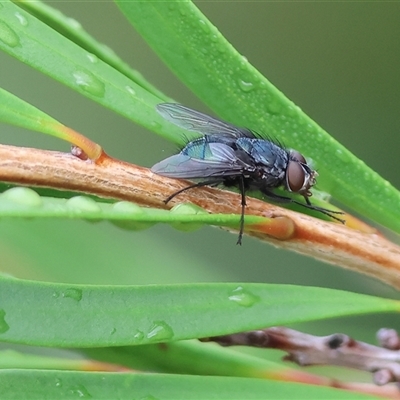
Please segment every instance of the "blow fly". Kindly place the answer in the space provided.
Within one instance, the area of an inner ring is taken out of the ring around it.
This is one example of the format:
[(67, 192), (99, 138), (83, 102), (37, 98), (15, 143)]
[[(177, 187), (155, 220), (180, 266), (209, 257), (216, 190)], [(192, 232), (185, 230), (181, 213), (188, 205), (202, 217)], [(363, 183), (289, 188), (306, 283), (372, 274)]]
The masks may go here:
[[(165, 201), (166, 204), (177, 195), (189, 189), (206, 185), (211, 186), (223, 185), (227, 187), (237, 187), (241, 195), (241, 215), (239, 235), (237, 243), (241, 244), (244, 227), (244, 217), (246, 202), (246, 191), (251, 190), (259, 190), (267, 197), (278, 202), (292, 202), (327, 215), (332, 218), (344, 222), (332, 214), (340, 214), (340, 212), (329, 210), (312, 205), (309, 198), (312, 194), (310, 190), (315, 184), (317, 173), (307, 163), (306, 159), (298, 151), (285, 149), (279, 142), (265, 139), (248, 129), (238, 127), (178, 104), (166, 103), (157, 105), (156, 109), (165, 119), (182, 128), (204, 135), (187, 143), (180, 153), (172, 156), (154, 165), (151, 170), (155, 173), (166, 177), (198, 180), (198, 182), (184, 188), (170, 195)], [(298, 193), (304, 197), (305, 203), (274, 193), (274, 189), (281, 186), (289, 192)]]

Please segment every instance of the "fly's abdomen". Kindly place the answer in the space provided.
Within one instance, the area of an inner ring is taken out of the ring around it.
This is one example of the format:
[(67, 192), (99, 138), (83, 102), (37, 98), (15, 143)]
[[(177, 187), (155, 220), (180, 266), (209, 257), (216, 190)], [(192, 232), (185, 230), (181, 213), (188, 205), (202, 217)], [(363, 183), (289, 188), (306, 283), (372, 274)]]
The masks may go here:
[(206, 137), (202, 137), (189, 143), (182, 149), (181, 153), (195, 159), (203, 160), (213, 158), (213, 153), (210, 147), (209, 142)]

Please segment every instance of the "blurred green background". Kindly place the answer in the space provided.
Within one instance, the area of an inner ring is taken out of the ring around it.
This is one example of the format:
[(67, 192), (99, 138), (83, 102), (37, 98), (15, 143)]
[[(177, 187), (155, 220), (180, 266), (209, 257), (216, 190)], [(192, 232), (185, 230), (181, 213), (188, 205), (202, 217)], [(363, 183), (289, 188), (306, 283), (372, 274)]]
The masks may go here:
[[(333, 136), (399, 189), (400, 107), (400, 3), (393, 3), (213, 2), (194, 2), (237, 49), (274, 84)], [(24, 278), (76, 283), (111, 284), (134, 284), (221, 281), (282, 283), (328, 287), (397, 298), (397, 293), (380, 282), (303, 256), (274, 248), (249, 237), (244, 238), (243, 246), (236, 246), (236, 236), (215, 228), (206, 228), (190, 233), (183, 233), (166, 226), (157, 226), (142, 232), (125, 231), (106, 223), (91, 224), (81, 221), (45, 220), (3, 220), (0, 224), (0, 270)], [(139, 126), (105, 109), (5, 54), (0, 52), (0, 85), (67, 125), (100, 143), (111, 156), (148, 167), (176, 151), (174, 146)], [(168, 95), (187, 106), (209, 112), (169, 71), (128, 23), (112, 2), (48, 2), (79, 22), (89, 33), (113, 49), (122, 58)], [(1, 125), (1, 143), (69, 151), (69, 145), (53, 138), (6, 125)], [(367, 324), (372, 330), (389, 321), (370, 317), (346, 321), (347, 334), (352, 323), (357, 329)], [(398, 243), (400, 238), (391, 236)]]

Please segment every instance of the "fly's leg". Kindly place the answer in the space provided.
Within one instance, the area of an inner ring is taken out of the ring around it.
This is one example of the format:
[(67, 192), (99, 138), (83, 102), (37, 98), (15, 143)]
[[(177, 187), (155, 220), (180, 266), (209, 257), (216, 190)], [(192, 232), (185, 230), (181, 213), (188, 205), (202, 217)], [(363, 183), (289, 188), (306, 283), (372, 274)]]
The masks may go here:
[[(237, 242), (238, 246), (242, 244), (242, 240), (244, 229), (244, 218), (246, 203), (246, 190), (245, 186), (244, 177), (240, 176), (238, 181), (239, 185), (239, 189), (241, 194), (241, 216), (240, 221), (239, 234)], [(197, 187), (210, 186), (218, 186), (219, 184), (226, 183), (222, 180), (218, 180), (212, 179), (214, 180), (210, 180), (201, 182), (190, 185), (174, 193), (165, 199), (164, 202), (166, 204), (170, 201), (176, 196), (187, 190), (192, 189)]]
[(167, 197), (164, 201), (165, 205), (166, 204), (170, 201), (176, 196), (187, 190), (192, 189), (197, 187), (210, 186), (216, 186), (222, 183), (224, 181), (220, 180), (216, 181), (215, 179), (207, 181), (206, 181), (193, 184), (186, 187), (178, 191)]
[(331, 218), (336, 220), (344, 224), (345, 220), (339, 218), (331, 214), (344, 214), (343, 212), (339, 211), (330, 210), (316, 206), (312, 205), (308, 197), (304, 196), (304, 198), (307, 204), (304, 204), (293, 200), (294, 203), (298, 204), (310, 209), (318, 211), (330, 217)]
[(237, 246), (242, 244), (242, 238), (244, 230), (244, 218), (246, 203), (246, 194), (245, 196), (246, 191), (245, 187), (244, 178), (243, 176), (240, 176), (239, 181), (239, 188), (241, 195), (241, 204), (242, 208), (241, 210), (240, 227), (239, 234), (237, 242)]
[(320, 212), (328, 216), (333, 219), (338, 221), (344, 224), (345, 220), (339, 218), (332, 214), (344, 214), (343, 212), (339, 211), (330, 210), (320, 207), (312, 205), (308, 197), (304, 196), (306, 204), (303, 203), (288, 197), (278, 195), (263, 188), (262, 193), (268, 197), (277, 202), (291, 203), (290, 202), (297, 204), (306, 208)]

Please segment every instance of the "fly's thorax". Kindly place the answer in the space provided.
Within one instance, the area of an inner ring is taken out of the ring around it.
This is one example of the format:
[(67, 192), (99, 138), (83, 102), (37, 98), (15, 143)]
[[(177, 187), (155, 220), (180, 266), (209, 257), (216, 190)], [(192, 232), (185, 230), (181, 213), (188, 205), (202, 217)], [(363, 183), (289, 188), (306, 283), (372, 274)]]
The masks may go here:
[(316, 171), (311, 169), (306, 160), (302, 154), (294, 150), (290, 150), (289, 155), (289, 160), (287, 166), (286, 172), (285, 187), (288, 191), (301, 194), (306, 197), (310, 197), (312, 194), (310, 190), (316, 183), (316, 176), (318, 175)]
[(272, 141), (264, 139), (244, 138), (239, 138), (236, 142), (237, 145), (250, 156), (255, 164), (258, 165), (276, 170), (286, 170), (288, 159), (289, 159), (287, 151), (277, 144)]

